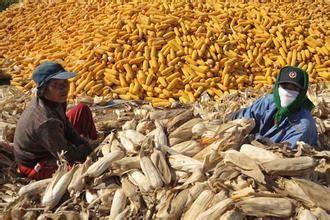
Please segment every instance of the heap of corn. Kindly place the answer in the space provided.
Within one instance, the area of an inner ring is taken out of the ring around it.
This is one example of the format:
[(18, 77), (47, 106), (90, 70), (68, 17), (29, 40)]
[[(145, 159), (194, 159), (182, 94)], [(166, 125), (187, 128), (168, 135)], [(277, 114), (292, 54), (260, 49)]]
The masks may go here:
[[(112, 109), (113, 119), (99, 121), (98, 128), (113, 130), (83, 164), (71, 165), (71, 170), (62, 159), (56, 174), (52, 178), (38, 181), (32, 181), (28, 184), (19, 184), (19, 178), (14, 183), (6, 182), (0, 186), (0, 218), (7, 219), (157, 219), (201, 219), (255, 219), (252, 217), (292, 217), (299, 220), (312, 219), (329, 220), (330, 204), (330, 184), (329, 143), (312, 148), (306, 144), (299, 142), (296, 150), (291, 150), (284, 144), (264, 144), (250, 139), (248, 135), (256, 123), (250, 119), (240, 119), (223, 124), (224, 109), (228, 109), (228, 104), (242, 104), (247, 101), (236, 95), (231, 94), (223, 96), (223, 102), (206, 101), (187, 108), (160, 110), (150, 109), (149, 105), (134, 107), (134, 112), (129, 108)], [(327, 93), (319, 93), (314, 102), (320, 115), (326, 115), (328, 119), (321, 121), (326, 132), (330, 132), (329, 114), (330, 98), (328, 88)]]
[(177, 100), (183, 103), (192, 103), (205, 91), (215, 98), (250, 87), (258, 89), (267, 84), (273, 84), (280, 68), (286, 65), (298, 66), (309, 73), (310, 82), (314, 83), (330, 79), (329, 68), (330, 63), (329, 58), (330, 45), (329, 36), (329, 4), (322, 1), (300, 1), (293, 3), (242, 3), (215, 1), (146, 1), (64, 0), (32, 1), (27, 0), (0, 13), (0, 68), (12, 76), (11, 84), (26, 90), (31, 89), (34, 85), (31, 79), (32, 72), (37, 65), (47, 60), (59, 62), (68, 70), (76, 72), (78, 76), (71, 81), (69, 97), (73, 98), (83, 94), (125, 99), (151, 101), (154, 106), (169, 106)]

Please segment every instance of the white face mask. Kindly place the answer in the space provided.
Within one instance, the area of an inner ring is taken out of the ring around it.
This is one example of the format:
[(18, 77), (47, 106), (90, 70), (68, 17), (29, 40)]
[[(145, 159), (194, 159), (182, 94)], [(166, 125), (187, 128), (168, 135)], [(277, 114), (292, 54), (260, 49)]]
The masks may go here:
[(299, 91), (297, 91), (285, 89), (280, 85), (278, 90), (281, 104), (281, 107), (286, 107), (290, 104), (296, 99), (299, 94)]

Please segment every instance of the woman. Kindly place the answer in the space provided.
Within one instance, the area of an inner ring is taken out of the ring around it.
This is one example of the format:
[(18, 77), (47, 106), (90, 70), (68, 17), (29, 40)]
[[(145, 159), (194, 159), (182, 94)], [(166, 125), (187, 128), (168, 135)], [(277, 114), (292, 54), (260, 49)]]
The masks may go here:
[(42, 179), (51, 177), (57, 168), (56, 161), (60, 152), (65, 151), (64, 157), (71, 163), (77, 162), (83, 162), (93, 149), (93, 147), (88, 140), (97, 138), (97, 134), (90, 109), (85, 104), (80, 104), (69, 111), (67, 117), (65, 112), (69, 88), (68, 78), (72, 78), (77, 74), (66, 71), (61, 65), (54, 62), (46, 62), (39, 65), (32, 74), (32, 78), (37, 86), (37, 95), (31, 101), (22, 114), (17, 124), (14, 139), (14, 147), (15, 159), (18, 164), (18, 167), (21, 174), (32, 179)]
[(256, 135), (257, 138), (264, 139), (269, 139), (275, 143), (288, 142), (291, 148), (295, 147), (297, 141), (303, 141), (311, 145), (317, 145), (317, 130), (315, 120), (310, 112), (314, 105), (306, 96), (308, 88), (308, 76), (305, 71), (296, 67), (288, 66), (281, 69), (275, 85), (273, 94), (266, 95), (252, 104), (251, 106), (233, 113), (229, 117), (231, 120), (239, 118), (251, 118), (255, 119), (256, 125), (252, 133)]

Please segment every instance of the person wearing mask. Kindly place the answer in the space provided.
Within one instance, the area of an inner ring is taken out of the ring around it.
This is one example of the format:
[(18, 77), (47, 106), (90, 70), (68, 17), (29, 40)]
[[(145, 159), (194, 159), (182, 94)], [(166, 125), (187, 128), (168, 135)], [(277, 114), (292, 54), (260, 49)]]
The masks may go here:
[(14, 137), (14, 153), (18, 168), (22, 176), (37, 180), (51, 177), (57, 168), (56, 162), (59, 154), (63, 151), (65, 152), (64, 156), (69, 163), (79, 162), (83, 162), (92, 151), (96, 142), (91, 140), (97, 140), (97, 132), (93, 120), (92, 114), (90, 110), (86, 105), (81, 103), (73, 108), (66, 114), (66, 104), (68, 96), (69, 86), (68, 79), (75, 77), (76, 74), (65, 70), (60, 64), (53, 62), (44, 62), (37, 67), (32, 74), (32, 78), (37, 87), (37, 93), (23, 112), (17, 124)]
[(317, 132), (316, 123), (310, 111), (311, 111), (314, 106), (312, 102), (308, 99), (306, 95), (308, 88), (308, 76), (306, 72), (299, 68), (291, 66), (286, 66), (280, 70), (279, 74), (275, 83), (273, 94), (269, 94), (261, 98), (248, 107), (237, 111), (227, 116), (229, 120), (232, 120), (240, 118), (253, 118), (257, 124), (251, 133), (255, 135), (257, 139), (271, 140), (272, 142), (279, 143), (288, 142), (291, 148), (295, 148), (297, 141), (303, 141), (308, 144), (313, 145), (317, 145)]

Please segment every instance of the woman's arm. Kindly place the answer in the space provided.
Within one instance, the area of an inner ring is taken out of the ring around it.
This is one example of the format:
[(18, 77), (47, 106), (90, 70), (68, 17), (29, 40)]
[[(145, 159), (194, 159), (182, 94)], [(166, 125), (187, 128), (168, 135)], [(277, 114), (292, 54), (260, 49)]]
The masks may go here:
[(69, 143), (65, 135), (64, 127), (63, 123), (59, 120), (55, 119), (51, 119), (41, 124), (38, 130), (38, 136), (42, 146), (46, 149), (56, 158), (58, 158), (58, 154), (63, 150), (65, 153), (65, 158), (70, 162), (80, 161), (84, 161), (91, 152), (92, 151), (87, 142), (82, 143), (76, 146)]

